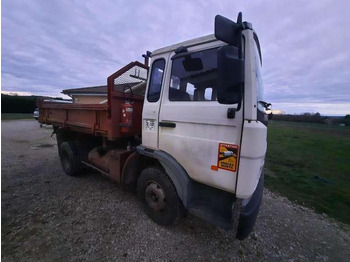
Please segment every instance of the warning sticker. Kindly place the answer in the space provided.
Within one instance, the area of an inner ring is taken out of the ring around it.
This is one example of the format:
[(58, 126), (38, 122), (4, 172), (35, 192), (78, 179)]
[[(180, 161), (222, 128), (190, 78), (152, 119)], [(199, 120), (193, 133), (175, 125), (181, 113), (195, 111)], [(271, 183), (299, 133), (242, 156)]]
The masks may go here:
[(239, 146), (230, 144), (223, 143), (219, 143), (218, 158), (218, 162), (217, 166), (218, 168), (227, 170), (235, 172), (237, 168), (238, 147)]

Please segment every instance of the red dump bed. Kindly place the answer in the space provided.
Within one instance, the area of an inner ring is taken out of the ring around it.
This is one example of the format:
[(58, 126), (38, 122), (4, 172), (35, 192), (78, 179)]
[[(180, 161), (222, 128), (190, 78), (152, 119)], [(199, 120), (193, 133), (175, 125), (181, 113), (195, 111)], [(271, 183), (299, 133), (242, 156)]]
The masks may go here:
[[(40, 101), (38, 105), (39, 109), (39, 121), (44, 124), (51, 124), (56, 127), (60, 127), (74, 131), (81, 132), (98, 136), (102, 136), (106, 137), (110, 140), (115, 140), (122, 137), (141, 135), (142, 121), (143, 95), (133, 93), (129, 90), (132, 86), (139, 85), (145, 82), (147, 75), (148, 67), (138, 62), (132, 62), (107, 78), (108, 94), (108, 104), (87, 104), (48, 102)], [(132, 105), (133, 109), (132, 126), (128, 132), (121, 132), (121, 127), (120, 123), (121, 117), (121, 106), (125, 101), (129, 101)]]

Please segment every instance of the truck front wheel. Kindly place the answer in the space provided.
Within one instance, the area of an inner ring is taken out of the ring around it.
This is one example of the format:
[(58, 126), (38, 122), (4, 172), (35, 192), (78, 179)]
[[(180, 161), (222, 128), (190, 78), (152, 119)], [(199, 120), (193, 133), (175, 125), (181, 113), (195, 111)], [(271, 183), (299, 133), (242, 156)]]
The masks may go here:
[(64, 142), (60, 145), (59, 152), (60, 157), (61, 161), (61, 164), (66, 174), (70, 176), (75, 176), (79, 173), (80, 169), (80, 164), (78, 160), (78, 158), (77, 151), (73, 142)]
[(181, 202), (177, 194), (175, 187), (169, 177), (161, 167), (150, 167), (143, 170), (137, 182), (137, 190), (138, 196), (142, 204), (146, 214), (156, 223), (160, 225), (170, 225), (174, 223), (177, 218), (180, 218), (183, 213), (183, 207)]

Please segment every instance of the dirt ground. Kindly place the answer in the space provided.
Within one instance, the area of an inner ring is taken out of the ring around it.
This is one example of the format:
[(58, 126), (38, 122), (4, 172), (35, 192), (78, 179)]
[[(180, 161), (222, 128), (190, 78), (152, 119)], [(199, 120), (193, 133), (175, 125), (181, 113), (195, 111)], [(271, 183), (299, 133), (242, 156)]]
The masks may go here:
[(263, 203), (254, 232), (250, 237), (243, 241), (234, 240), (233, 232), (220, 229), (192, 216), (185, 218), (181, 224), (167, 228), (156, 225), (143, 213), (137, 201), (135, 194), (118, 185), (99, 174), (88, 171), (83, 175), (76, 178), (65, 175), (60, 166), (55, 138), (49, 138), (52, 131), (50, 127), (39, 128), (39, 124), (35, 120), (2, 121), (1, 148), (1, 208), (2, 212), (1, 223), (2, 248), (1, 256), (3, 261), (151, 261), (282, 261), (350, 261), (350, 227), (336, 222), (323, 215), (316, 214), (311, 210), (297, 205), (265, 189)]

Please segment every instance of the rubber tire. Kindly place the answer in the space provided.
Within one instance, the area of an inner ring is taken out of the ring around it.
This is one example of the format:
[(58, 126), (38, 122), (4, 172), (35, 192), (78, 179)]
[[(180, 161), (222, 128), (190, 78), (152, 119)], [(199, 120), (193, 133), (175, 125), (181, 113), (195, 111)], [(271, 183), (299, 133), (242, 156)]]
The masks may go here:
[[(180, 199), (179, 198), (175, 187), (171, 180), (165, 172), (162, 167), (148, 167), (142, 171), (137, 181), (137, 191), (138, 197), (142, 204), (143, 208), (145, 212), (155, 223), (159, 225), (166, 226), (173, 224), (179, 220), (183, 215), (184, 208)], [(151, 181), (158, 183), (162, 188), (166, 196), (166, 206), (164, 210), (160, 211), (156, 211), (151, 208), (148, 204), (145, 197), (145, 190)]]
[(74, 142), (62, 142), (59, 149), (59, 153), (62, 167), (66, 174), (70, 176), (77, 176), (79, 173), (81, 168), (80, 163), (78, 159), (78, 155), (76, 147)]

